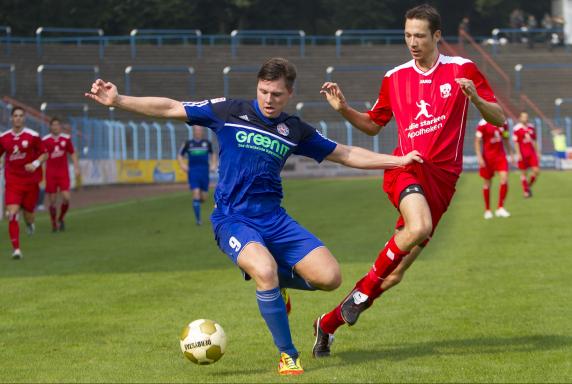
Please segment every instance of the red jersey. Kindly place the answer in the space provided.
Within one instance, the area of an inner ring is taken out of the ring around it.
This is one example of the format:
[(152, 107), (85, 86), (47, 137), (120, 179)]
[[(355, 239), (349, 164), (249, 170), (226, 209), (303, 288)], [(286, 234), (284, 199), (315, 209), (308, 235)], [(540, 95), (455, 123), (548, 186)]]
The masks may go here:
[(29, 172), (25, 170), (25, 165), (34, 161), (45, 152), (40, 138), (38, 133), (28, 128), (23, 128), (18, 134), (14, 133), (11, 128), (0, 135), (0, 157), (5, 153), (5, 175), (6, 183), (15, 183), (19, 184), (34, 183), (39, 183), (42, 179), (42, 171), (40, 167), (33, 172)]
[(502, 127), (498, 127), (485, 121), (484, 119), (481, 119), (478, 124), (475, 135), (479, 138), (481, 138), (483, 143), (483, 158), (492, 160), (499, 157), (506, 157), (506, 153), (504, 147), (503, 139), (508, 138), (509, 132), (507, 122)]
[(61, 133), (63, 134), (56, 136), (49, 134), (43, 137), (43, 144), (49, 156), (46, 162), (46, 179), (53, 176), (62, 177), (69, 177), (68, 162), (68, 154), (74, 154), (74, 148), (70, 135)]
[(530, 124), (524, 125), (518, 122), (513, 128), (513, 140), (519, 147), (521, 155), (523, 158), (531, 156), (534, 156), (536, 152), (534, 147), (534, 143), (536, 140), (536, 135), (534, 126)]
[(414, 59), (387, 72), (382, 82), (378, 99), (373, 107), (368, 113), (376, 124), (384, 126), (394, 115), (397, 123), (399, 143), (393, 154), (403, 155), (417, 149), (425, 160), (445, 170), (459, 175), (462, 170), (462, 152), (469, 100), (462, 92), (460, 86), (455, 82), (455, 78), (467, 78), (474, 82), (478, 95), (488, 102), (496, 102), (495, 96), (486, 80), (473, 62), (465, 58), (440, 55), (437, 61), (430, 70), (423, 72), (416, 66)]

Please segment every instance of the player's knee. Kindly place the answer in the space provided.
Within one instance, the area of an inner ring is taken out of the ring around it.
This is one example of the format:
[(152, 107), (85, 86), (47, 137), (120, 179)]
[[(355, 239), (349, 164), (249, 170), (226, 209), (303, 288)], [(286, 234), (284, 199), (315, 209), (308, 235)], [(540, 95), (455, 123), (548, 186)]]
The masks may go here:
[(326, 273), (321, 283), (321, 289), (327, 291), (335, 290), (341, 285), (342, 281), (341, 273), (338, 266), (337, 268), (331, 270)]
[(431, 235), (432, 229), (432, 225), (430, 221), (421, 221), (408, 225), (405, 229), (409, 236), (409, 240), (411, 244), (418, 244), (426, 239)]
[(278, 278), (276, 265), (273, 265), (271, 263), (258, 265), (254, 268), (249, 273), (255, 280), (258, 283), (269, 285), (267, 284), (273, 285), (274, 283), (278, 284)]

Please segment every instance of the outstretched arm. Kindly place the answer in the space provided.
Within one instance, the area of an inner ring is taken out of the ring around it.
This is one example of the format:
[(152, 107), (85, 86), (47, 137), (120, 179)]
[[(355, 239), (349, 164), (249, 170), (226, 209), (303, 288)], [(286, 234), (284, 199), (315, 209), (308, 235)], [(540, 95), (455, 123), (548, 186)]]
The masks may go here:
[(90, 92), (84, 94), (85, 96), (105, 106), (111, 106), (132, 112), (152, 117), (187, 121), (187, 116), (185, 110), (181, 102), (171, 99), (160, 97), (134, 97), (119, 94), (116, 86), (110, 82), (106, 82), (101, 79), (98, 79), (92, 84)]
[(349, 122), (358, 129), (367, 134), (373, 136), (379, 133), (381, 129), (380, 125), (375, 124), (367, 113), (360, 112), (349, 106), (338, 84), (331, 82), (325, 82), (322, 86), (320, 93), (324, 95), (332, 108), (338, 112)]
[(402, 167), (417, 162), (422, 163), (423, 161), (418, 151), (415, 150), (404, 156), (396, 156), (376, 153), (362, 148), (338, 144), (334, 150), (326, 159), (349, 167), (363, 169), (389, 169)]

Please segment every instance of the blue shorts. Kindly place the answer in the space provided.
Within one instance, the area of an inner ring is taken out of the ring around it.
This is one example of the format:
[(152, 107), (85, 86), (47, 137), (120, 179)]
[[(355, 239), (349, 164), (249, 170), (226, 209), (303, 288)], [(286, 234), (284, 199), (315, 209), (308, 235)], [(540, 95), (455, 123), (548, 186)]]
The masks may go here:
[(205, 167), (201, 167), (199, 168), (195, 168), (189, 169), (188, 176), (189, 187), (191, 190), (199, 188), (201, 190), (206, 192), (209, 188), (209, 169)]
[(216, 240), (220, 249), (236, 264), (241, 252), (247, 244), (254, 242), (259, 243), (267, 248), (274, 258), (280, 270), (291, 272), (296, 264), (312, 251), (325, 245), (319, 239), (289, 216), (282, 207), (274, 212), (253, 218), (235, 214), (231, 215), (221, 214), (216, 208), (211, 216), (211, 220)]

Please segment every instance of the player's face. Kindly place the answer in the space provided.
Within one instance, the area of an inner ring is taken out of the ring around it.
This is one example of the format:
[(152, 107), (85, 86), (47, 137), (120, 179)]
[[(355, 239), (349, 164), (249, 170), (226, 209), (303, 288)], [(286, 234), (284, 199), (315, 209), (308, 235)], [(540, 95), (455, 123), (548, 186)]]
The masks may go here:
[(198, 126), (194, 126), (193, 129), (193, 138), (199, 140), (201, 140), (203, 137), (203, 128)]
[(12, 124), (14, 128), (18, 129), (23, 127), (24, 125), (25, 115), (23, 111), (21, 110), (16, 110), (12, 115)]
[(523, 124), (529, 123), (528, 122), (528, 113), (521, 113), (519, 116), (519, 121)]
[(433, 35), (429, 27), (429, 21), (418, 19), (407, 19), (405, 23), (405, 29), (404, 31), (406, 44), (414, 60), (422, 62), (432, 58), (434, 53), (437, 48), (437, 44), (441, 36), (441, 31), (437, 30)]
[(293, 90), (286, 87), (285, 78), (281, 78), (278, 80), (273, 81), (265, 80), (259, 80), (257, 88), (257, 99), (258, 105), (264, 116), (271, 118), (276, 118), (282, 113), (292, 96)]
[(61, 132), (62, 131), (61, 124), (60, 122), (56, 120), (57, 121), (52, 122), (50, 126), (51, 133), (55, 135), (59, 135)]

